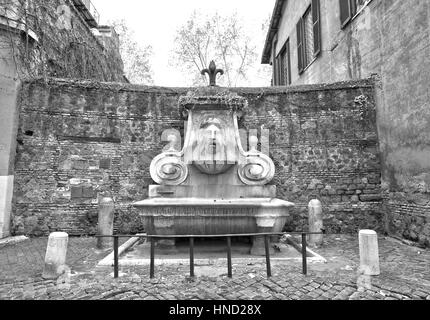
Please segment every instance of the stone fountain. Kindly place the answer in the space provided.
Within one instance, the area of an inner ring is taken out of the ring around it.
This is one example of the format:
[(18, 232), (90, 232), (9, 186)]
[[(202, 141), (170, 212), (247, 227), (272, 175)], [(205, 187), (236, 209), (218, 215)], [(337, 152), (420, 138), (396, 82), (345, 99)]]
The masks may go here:
[[(158, 184), (149, 186), (149, 199), (132, 204), (138, 209), (147, 233), (151, 235), (206, 235), (281, 232), (289, 215), (289, 208), (295, 204), (276, 198), (276, 186), (268, 184), (274, 179), (275, 167), (269, 156), (257, 150), (259, 139), (255, 136), (249, 136), (249, 151), (243, 149), (237, 120), (243, 116), (247, 102), (244, 98), (231, 94), (220, 94), (213, 81), (214, 75), (220, 71), (211, 63), (210, 69), (202, 71), (211, 74), (211, 86), (179, 98), (180, 111), (186, 121), (185, 128), (185, 143), (181, 146), (181, 137), (173, 131), (165, 133), (165, 137), (169, 144), (162, 153), (154, 158), (150, 166), (151, 177)], [(251, 253), (257, 255), (264, 254), (264, 243), (262, 237), (255, 237), (253, 243)], [(162, 240), (160, 244), (174, 246), (174, 240)]]

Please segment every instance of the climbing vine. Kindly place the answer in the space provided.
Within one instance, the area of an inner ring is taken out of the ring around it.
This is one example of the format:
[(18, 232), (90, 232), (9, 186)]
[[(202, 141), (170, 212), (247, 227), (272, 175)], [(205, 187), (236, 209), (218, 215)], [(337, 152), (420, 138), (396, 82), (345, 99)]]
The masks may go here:
[(225, 88), (216, 88), (195, 88), (188, 91), (186, 96), (181, 96), (179, 100), (179, 105), (194, 104), (198, 101), (201, 105), (204, 99), (208, 103), (214, 103), (226, 105), (231, 107), (246, 103), (245, 99), (234, 92), (232, 92)]
[(120, 56), (106, 50), (103, 45), (92, 32), (74, 8), (73, 4), (68, 0), (0, 0), (0, 23), (6, 31), (0, 39), (0, 46), (11, 50), (17, 73), (21, 77), (49, 77), (70, 78), (91, 79), (105, 81), (122, 81), (122, 62)]

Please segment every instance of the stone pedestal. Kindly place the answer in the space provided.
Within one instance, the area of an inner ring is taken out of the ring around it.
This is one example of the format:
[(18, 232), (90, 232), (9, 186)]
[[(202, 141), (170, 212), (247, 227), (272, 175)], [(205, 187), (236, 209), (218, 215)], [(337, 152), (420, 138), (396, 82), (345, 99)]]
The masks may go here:
[[(163, 217), (154, 217), (154, 230), (156, 235), (175, 235), (174, 223), (174, 219), (171, 217)], [(156, 246), (161, 249), (165, 252), (176, 252), (176, 239), (160, 239), (156, 241)]]
[[(322, 210), (322, 206), (320, 201), (316, 199), (309, 201), (308, 209), (309, 215), (308, 217), (309, 221), (309, 232), (322, 232), (323, 224)], [(309, 234), (308, 244), (311, 246), (321, 246), (323, 243), (323, 234)]]
[(63, 232), (55, 232), (50, 234), (47, 247), (45, 258), (45, 263), (43, 272), (42, 277), (45, 279), (55, 279), (59, 277), (65, 268), (66, 263), (66, 259), (68, 240), (68, 234)]
[[(104, 236), (109, 235), (113, 235), (114, 210), (114, 201), (110, 198), (104, 198), (99, 202), (98, 225), (98, 235), (102, 235)], [(100, 249), (112, 248), (113, 244), (113, 238), (97, 238), (97, 248)]]
[(379, 261), (379, 257), (378, 242), (377, 233), (372, 230), (361, 230), (359, 233), (359, 241), (360, 263), (360, 273), (364, 275), (372, 275), (372, 276), (380, 274)]

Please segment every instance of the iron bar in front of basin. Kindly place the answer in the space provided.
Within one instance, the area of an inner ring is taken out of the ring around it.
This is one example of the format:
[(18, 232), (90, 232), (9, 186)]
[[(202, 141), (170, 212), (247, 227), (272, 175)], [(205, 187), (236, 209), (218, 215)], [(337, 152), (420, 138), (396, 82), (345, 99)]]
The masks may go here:
[(302, 235), (302, 271), (305, 276), (307, 273), (307, 249), (306, 236), (307, 236), (304, 232)]
[(232, 254), (231, 241), (231, 237), (227, 237), (227, 257), (228, 273), (228, 277), (231, 278), (232, 278)]
[(190, 239), (189, 237), (190, 245), (190, 277), (194, 277), (194, 239), (192, 236)]
[(150, 279), (154, 278), (155, 272), (155, 239), (189, 238), (190, 242), (190, 276), (194, 278), (194, 238), (196, 237), (209, 238), (207, 237), (227, 238), (227, 253), (228, 275), (231, 279), (232, 275), (232, 254), (231, 237), (256, 236), (264, 236), (265, 249), (267, 273), (267, 277), (271, 277), (270, 251), (269, 250), (269, 237), (274, 235), (293, 234), (301, 234), (302, 238), (302, 273), (307, 276), (307, 245), (306, 236), (312, 234), (327, 234), (324, 230), (323, 232), (312, 232), (300, 233), (296, 232), (274, 233), (238, 234), (212, 235), (117, 235), (95, 236), (99, 238), (108, 237), (113, 238), (114, 242), (114, 278), (118, 278), (119, 274), (119, 253), (118, 255), (119, 238), (123, 237), (127, 237), (150, 238)]
[(267, 276), (270, 277), (271, 277), (271, 272), (270, 255), (269, 240), (269, 236), (267, 235), (264, 236), (265, 250), (266, 260)]
[(150, 240), (150, 277), (151, 279), (154, 278), (155, 270), (155, 240), (156, 239), (152, 238)]
[(118, 278), (119, 274), (119, 263), (118, 258), (119, 260), (118, 253), (118, 246), (119, 238), (115, 236), (113, 240), (114, 248), (114, 278)]

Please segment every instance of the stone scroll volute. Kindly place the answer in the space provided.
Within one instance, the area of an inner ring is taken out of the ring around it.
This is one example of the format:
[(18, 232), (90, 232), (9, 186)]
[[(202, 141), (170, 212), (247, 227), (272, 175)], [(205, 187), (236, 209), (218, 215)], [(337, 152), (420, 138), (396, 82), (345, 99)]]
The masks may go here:
[(150, 167), (150, 171), (151, 177), (157, 184), (164, 185), (180, 185), (187, 179), (188, 175), (188, 168), (182, 160), (182, 155), (178, 152), (164, 152), (153, 159)]
[(265, 185), (269, 183), (274, 177), (275, 173), (275, 167), (272, 159), (268, 156), (257, 150), (258, 138), (255, 136), (251, 136), (249, 140), (250, 151), (245, 153), (242, 149), (243, 157), (241, 162), (238, 167), (238, 175), (240, 179), (245, 185), (249, 185), (253, 186), (258, 185)]
[(182, 154), (180, 151), (181, 145), (180, 134), (178, 130), (169, 129), (162, 133), (162, 141), (169, 142), (164, 149), (163, 147), (164, 152), (153, 159), (150, 166), (150, 173), (153, 180), (160, 185), (180, 185), (188, 178), (188, 168), (182, 160)]

